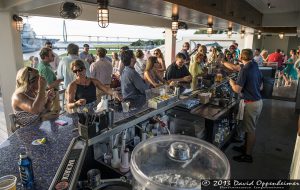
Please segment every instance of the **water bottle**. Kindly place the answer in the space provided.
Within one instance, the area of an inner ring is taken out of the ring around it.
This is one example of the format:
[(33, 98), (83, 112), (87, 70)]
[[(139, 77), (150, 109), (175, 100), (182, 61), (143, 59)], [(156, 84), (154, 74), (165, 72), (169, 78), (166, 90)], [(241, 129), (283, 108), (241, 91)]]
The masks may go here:
[(24, 188), (24, 189), (29, 190), (30, 190), (34, 189), (34, 178), (32, 166), (32, 162), (25, 149), (23, 148), (20, 154), (20, 158), (18, 162), (19, 169), (21, 181)]

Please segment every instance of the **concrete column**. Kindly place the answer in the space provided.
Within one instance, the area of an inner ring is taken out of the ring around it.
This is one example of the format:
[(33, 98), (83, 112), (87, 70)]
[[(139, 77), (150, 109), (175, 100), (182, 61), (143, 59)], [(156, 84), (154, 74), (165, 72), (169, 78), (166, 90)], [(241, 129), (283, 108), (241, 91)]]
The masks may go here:
[(257, 47), (253, 47), (253, 38), (257, 36), (254, 35), (254, 29), (250, 28), (246, 28), (246, 34), (244, 40), (244, 48), (248, 48), (252, 49)]
[(5, 117), (6, 122), (6, 126), (0, 126), (2, 131), (7, 131), (8, 134), (7, 129), (10, 129), (9, 120), (8, 114), (13, 112), (11, 105), (11, 98), (13, 93), (15, 89), (16, 80), (16, 76), (17, 70), (23, 66), (23, 57), (21, 45), (20, 34), (15, 27), (15, 23), (12, 19), (12, 13), (8, 12), (0, 12), (0, 42), (1, 40), (0, 47), (1, 51), (0, 52), (1, 61), (0, 62), (0, 75), (1, 87)]
[(176, 37), (173, 36), (172, 31), (170, 28), (166, 28), (165, 31), (165, 52), (164, 57), (165, 55), (165, 59), (166, 69), (175, 59), (176, 42)]

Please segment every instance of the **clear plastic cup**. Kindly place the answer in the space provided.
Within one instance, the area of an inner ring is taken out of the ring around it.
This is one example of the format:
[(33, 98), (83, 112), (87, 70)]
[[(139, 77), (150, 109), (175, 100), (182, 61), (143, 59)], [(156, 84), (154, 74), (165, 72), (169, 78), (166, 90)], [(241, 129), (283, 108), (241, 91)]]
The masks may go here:
[(0, 190), (16, 190), (16, 187), (17, 177), (16, 177), (13, 175), (7, 175), (0, 178)]
[(125, 113), (129, 112), (129, 110), (130, 102), (121, 102), (122, 108), (124, 113), (125, 111)]

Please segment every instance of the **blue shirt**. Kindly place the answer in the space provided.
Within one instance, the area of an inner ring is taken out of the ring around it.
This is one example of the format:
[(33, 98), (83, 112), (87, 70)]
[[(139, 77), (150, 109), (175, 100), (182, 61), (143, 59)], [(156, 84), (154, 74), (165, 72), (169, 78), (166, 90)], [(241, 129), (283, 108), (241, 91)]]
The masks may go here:
[(244, 65), (241, 69), (238, 76), (237, 83), (242, 89), (243, 98), (246, 100), (255, 101), (261, 100), (260, 87), (262, 83), (262, 76), (261, 72), (258, 67), (258, 65), (253, 59), (252, 61)]
[(148, 86), (143, 80), (140, 76), (135, 69), (128, 66), (126, 66), (123, 71), (121, 77), (121, 85), (122, 95), (124, 100), (129, 99), (133, 99), (137, 98), (142, 95), (143, 96), (145, 96), (145, 90), (149, 89), (148, 88)]

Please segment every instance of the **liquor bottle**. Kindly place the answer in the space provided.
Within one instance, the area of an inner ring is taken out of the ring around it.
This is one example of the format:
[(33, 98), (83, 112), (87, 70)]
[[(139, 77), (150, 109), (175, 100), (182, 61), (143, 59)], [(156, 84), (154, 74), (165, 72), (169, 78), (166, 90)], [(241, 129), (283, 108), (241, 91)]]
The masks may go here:
[(25, 149), (23, 148), (20, 154), (20, 158), (18, 162), (20, 175), (21, 180), (22, 184), (22, 185), (26, 190), (30, 190), (34, 189), (34, 176), (32, 166), (32, 162)]

